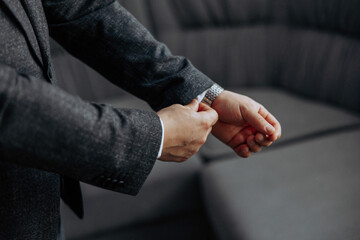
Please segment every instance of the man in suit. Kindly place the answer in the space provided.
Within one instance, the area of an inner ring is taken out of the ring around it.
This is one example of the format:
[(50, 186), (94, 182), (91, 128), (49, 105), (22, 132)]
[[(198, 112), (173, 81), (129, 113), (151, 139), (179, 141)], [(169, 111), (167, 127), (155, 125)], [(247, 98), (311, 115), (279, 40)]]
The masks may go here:
[[(58, 239), (60, 226), (59, 205), (60, 194), (78, 215), (83, 216), (78, 180), (111, 190), (134, 195), (138, 192), (157, 158), (166, 161), (184, 161), (198, 150), (210, 132), (234, 149), (240, 156), (247, 157), (252, 152), (260, 151), (262, 146), (267, 146), (280, 137), (281, 129), (277, 121), (263, 106), (244, 96), (223, 90), (199, 71), (185, 58), (172, 55), (164, 45), (156, 41), (141, 24), (114, 0), (0, 0), (0, 214), (0, 239)], [(49, 34), (71, 53), (98, 71), (118, 86), (147, 101), (157, 113), (137, 110), (124, 110), (101, 104), (89, 103), (68, 94), (56, 87), (56, 78), (51, 62), (49, 46)], [(193, 99), (200, 95), (205, 95), (207, 105)]]

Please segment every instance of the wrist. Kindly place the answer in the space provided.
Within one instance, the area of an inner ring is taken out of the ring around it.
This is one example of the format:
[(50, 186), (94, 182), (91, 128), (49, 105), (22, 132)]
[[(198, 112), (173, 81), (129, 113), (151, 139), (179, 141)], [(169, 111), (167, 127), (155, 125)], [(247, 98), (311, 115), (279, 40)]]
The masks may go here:
[(217, 106), (222, 102), (225, 102), (222, 100), (226, 99), (229, 92), (230, 91), (225, 90), (223, 91), (216, 97), (211, 106), (212, 108), (216, 110)]

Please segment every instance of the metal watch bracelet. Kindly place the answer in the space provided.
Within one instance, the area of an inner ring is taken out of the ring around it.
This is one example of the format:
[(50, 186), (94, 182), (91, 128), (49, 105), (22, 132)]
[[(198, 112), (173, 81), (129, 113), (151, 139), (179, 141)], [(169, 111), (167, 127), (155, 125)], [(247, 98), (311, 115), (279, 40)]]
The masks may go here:
[(218, 84), (215, 84), (206, 92), (205, 96), (202, 101), (203, 102), (210, 106), (211, 106), (213, 102), (218, 95), (224, 91), (224, 89), (220, 86)]

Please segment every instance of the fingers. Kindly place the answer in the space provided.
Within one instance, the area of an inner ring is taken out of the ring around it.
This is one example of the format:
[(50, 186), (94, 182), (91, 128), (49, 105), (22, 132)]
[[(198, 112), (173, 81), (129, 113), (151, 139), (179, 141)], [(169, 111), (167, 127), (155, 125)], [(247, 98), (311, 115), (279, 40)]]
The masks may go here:
[(269, 138), (272, 141), (278, 140), (280, 138), (281, 134), (281, 126), (278, 120), (270, 113), (269, 113), (265, 107), (261, 106), (258, 113), (270, 124), (274, 127), (275, 131), (274, 132), (270, 134), (268, 132)]
[(209, 107), (207, 108), (203, 108), (202, 104), (201, 106), (200, 104), (200, 108), (203, 110), (197, 114), (200, 114), (203, 119), (204, 122), (210, 127), (214, 126), (217, 123), (218, 119), (218, 113), (213, 109)]
[(255, 140), (255, 136), (253, 135), (252, 135), (248, 137), (247, 140), (247, 144), (250, 150), (250, 151), (255, 153), (260, 152), (262, 148)]
[[(260, 138), (260, 136), (264, 137), (264, 135), (259, 133), (256, 135), (251, 135), (246, 139), (246, 143), (241, 144), (235, 147), (234, 150), (240, 157), (247, 158), (251, 156), (251, 152), (252, 152), (256, 153), (261, 151), (262, 149), (262, 145), (261, 145), (257, 142), (256, 138)], [(263, 140), (262, 143), (269, 146), (271, 143), (271, 141), (267, 140)]]
[(250, 157), (251, 153), (247, 144), (242, 144), (240, 145), (233, 150), (241, 157), (246, 158)]
[[(258, 131), (264, 134), (268, 135), (272, 135), (276, 130), (268, 121), (267, 123), (266, 117), (268, 113), (264, 112), (265, 111), (261, 106), (259, 112), (257, 112), (253, 110), (249, 110), (246, 115), (246, 120)], [(265, 116), (261, 115), (264, 114), (265, 114)], [(262, 114), (259, 113), (261, 112)]]
[(240, 130), (238, 133), (234, 134), (232, 138), (226, 143), (227, 145), (234, 149), (240, 145), (245, 143), (247, 138), (252, 135), (253, 135), (253, 132), (251, 127), (248, 127), (244, 129), (240, 129)]
[(184, 106), (187, 107), (191, 109), (192, 109), (192, 110), (197, 112), (199, 108), (199, 101), (198, 103), (197, 99), (194, 99), (187, 105)]
[[(259, 131), (255, 136), (254, 140), (257, 145), (259, 146), (263, 146), (267, 147), (271, 145), (272, 143), (273, 142), (279, 139), (281, 135), (281, 128), (280, 124), (274, 116), (270, 113), (268, 111), (266, 108), (260, 105), (260, 107), (258, 113), (252, 112), (252, 114), (249, 114), (249, 120), (252, 116), (252, 123), (257, 130), (259, 130)], [(250, 150), (254, 152), (258, 151), (258, 147), (254, 144), (254, 148), (250, 147)], [(249, 122), (251, 121), (250, 119)], [(264, 130), (266, 131), (261, 131)]]
[(239, 128), (236, 126), (230, 124), (226, 124), (220, 120), (213, 126), (212, 131), (212, 133), (213, 135), (224, 143), (228, 145), (228, 142), (239, 132)]
[(199, 113), (202, 117), (206, 125), (208, 125), (208, 127), (211, 127), (215, 125), (218, 120), (218, 115), (216, 111), (207, 105), (203, 103), (200, 103), (196, 100), (198, 99), (193, 99), (189, 104), (185, 106), (197, 112), (198, 110), (199, 112)]
[(194, 100), (185, 106), (177, 104), (172, 105), (157, 112), (163, 123), (164, 129), (164, 133), (163, 148), (160, 160), (169, 161), (182, 162), (189, 158), (199, 150), (201, 146), (205, 143), (208, 136), (212, 130), (212, 126), (218, 121), (218, 115), (216, 111), (210, 108), (202, 107), (203, 111), (198, 112), (199, 104), (197, 100)]
[(268, 138), (261, 133), (256, 133), (255, 137), (255, 141), (261, 146), (266, 147), (268, 147), (274, 142)]
[(198, 110), (199, 112), (209, 110), (207, 109), (211, 109), (212, 108), (208, 105), (201, 102), (199, 104), (199, 109)]

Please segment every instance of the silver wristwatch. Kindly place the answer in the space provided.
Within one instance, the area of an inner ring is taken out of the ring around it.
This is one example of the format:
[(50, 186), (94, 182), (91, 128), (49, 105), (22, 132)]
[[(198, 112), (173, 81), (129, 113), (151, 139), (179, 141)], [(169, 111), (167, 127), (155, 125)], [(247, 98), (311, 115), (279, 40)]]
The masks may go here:
[(202, 101), (203, 102), (210, 106), (211, 106), (213, 102), (218, 95), (224, 91), (224, 89), (220, 86), (218, 84), (215, 84), (206, 92), (205, 96)]

